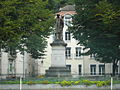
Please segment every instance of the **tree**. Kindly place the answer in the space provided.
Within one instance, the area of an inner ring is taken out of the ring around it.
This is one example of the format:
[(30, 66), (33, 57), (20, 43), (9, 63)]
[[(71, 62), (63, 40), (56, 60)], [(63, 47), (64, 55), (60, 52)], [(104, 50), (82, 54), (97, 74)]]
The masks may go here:
[[(45, 40), (52, 30), (50, 27), (53, 25), (54, 19), (52, 12), (48, 9), (46, 8), (47, 2), (46, 0), (42, 1), (44, 0), (1, 0), (0, 5), (0, 42), (1, 46), (7, 50), (9, 50), (5, 48), (10, 48), (14, 45), (12, 44), (16, 44), (17, 46), (13, 48), (19, 49), (18, 46), (23, 44), (23, 43), (21, 40), (23, 41), (25, 37), (25, 39), (32, 43), (36, 41), (30, 38), (33, 38), (37, 40), (42, 40), (37, 42), (41, 42), (39, 46), (37, 44), (36, 48), (45, 46), (45, 44), (43, 44), (44, 40)], [(30, 53), (33, 55), (33, 52), (31, 50), (32, 46), (31, 49), (29, 44), (28, 46), (28, 42), (25, 42), (24, 43), (24, 45), (26, 45), (29, 52)], [(40, 52), (42, 52), (44, 48), (37, 50)], [(37, 52), (36, 54), (38, 54)]]
[[(101, 62), (108, 63), (112, 62), (113, 64), (113, 75), (115, 75), (115, 71), (117, 67), (117, 64), (120, 59), (120, 25), (119, 27), (120, 21), (120, 6), (116, 5), (115, 6), (116, 1), (110, 0), (75, 0), (76, 8), (76, 12), (78, 13), (74, 16), (73, 27), (71, 28), (71, 32), (73, 33), (75, 40), (76, 38), (79, 42), (79, 44), (81, 44), (85, 46), (85, 50), (86, 49), (90, 48), (89, 49), (85, 54), (96, 54), (95, 59)], [(116, 0), (118, 1), (120, 0)], [(120, 2), (119, 3), (120, 5)]]
[(42, 58), (42, 56), (43, 56), (45, 51), (44, 50), (46, 47), (47, 43), (46, 38), (43, 37), (36, 34), (32, 34), (32, 35), (26, 38), (22, 39), (19, 45), (18, 44), (19, 48), (19, 49), (23, 55), (24, 51), (25, 51), (31, 54), (31, 57), (35, 59)]
[(74, 0), (48, 0), (48, 3), (47, 8), (54, 11), (54, 13), (58, 12), (60, 8), (65, 6), (66, 5), (70, 5), (68, 4), (73, 5), (74, 4)]

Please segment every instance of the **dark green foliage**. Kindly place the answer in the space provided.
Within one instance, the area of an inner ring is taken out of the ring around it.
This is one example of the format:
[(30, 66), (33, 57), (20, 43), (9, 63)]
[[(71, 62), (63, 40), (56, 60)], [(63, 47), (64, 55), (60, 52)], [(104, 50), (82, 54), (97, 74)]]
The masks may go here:
[(73, 5), (74, 4), (74, 0), (48, 0), (47, 8), (54, 11), (55, 13), (58, 12), (61, 7), (65, 7), (64, 6), (69, 4)]
[(89, 49), (85, 54), (89, 55), (90, 54), (96, 54), (95, 59), (101, 62), (108, 63), (112, 62), (113, 64), (113, 74), (115, 74), (115, 70), (118, 62), (118, 60), (120, 60), (120, 24), (120, 6), (115, 6), (115, 2), (111, 0), (108, 0), (108, 2), (105, 0), (75, 0), (76, 8), (76, 12), (78, 13), (74, 16), (74, 20), (73, 24), (74, 26), (70, 29), (72, 29), (71, 31), (73, 34), (75, 39), (76, 38), (79, 42), (79, 44), (81, 44), (85, 46), (85, 50), (86, 49), (90, 48)]
[[(18, 49), (23, 50), (17, 45), (26, 45), (26, 48), (29, 50), (25, 50), (32, 54), (33, 57), (35, 58), (39, 57), (42, 53), (46, 44), (43, 42), (46, 42), (45, 39), (50, 33), (53, 30), (49, 28), (52, 27), (54, 21), (52, 12), (46, 8), (47, 2), (46, 0), (42, 1), (44, 0), (2, 0), (0, 3), (0, 43), (3, 49), (4, 48), (9, 48), (14, 47), (14, 49)], [(30, 42), (25, 42), (23, 43), (24, 38), (28, 41)], [(37, 41), (38, 40), (39, 47), (38, 45), (36, 45)], [(43, 48), (39, 49), (40, 46)], [(31, 44), (31, 43), (35, 43), (35, 44)], [(22, 39), (22, 43), (21, 41)], [(37, 50), (38, 48), (38, 52)], [(35, 39), (32, 39), (33, 38)], [(36, 50), (35, 48), (36, 47)], [(39, 52), (41, 53), (38, 53)]]
[(25, 46), (27, 47), (26, 51), (29, 53), (31, 53), (31, 56), (36, 59), (38, 58), (42, 58), (40, 57), (44, 55), (44, 50), (46, 47), (47, 42), (46, 42), (45, 38), (42, 37), (35, 34), (32, 34), (31, 36), (26, 39), (28, 40), (25, 40)]

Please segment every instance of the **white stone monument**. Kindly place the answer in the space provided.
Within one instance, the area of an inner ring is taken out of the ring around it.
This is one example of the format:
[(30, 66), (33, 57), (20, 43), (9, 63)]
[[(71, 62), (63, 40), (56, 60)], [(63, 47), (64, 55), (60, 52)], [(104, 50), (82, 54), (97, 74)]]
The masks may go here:
[(51, 68), (50, 66), (48, 71), (47, 69), (46, 72), (45, 76), (48, 77), (66, 77), (71, 76), (71, 74), (70, 70), (66, 67), (65, 54), (65, 49), (67, 45), (63, 40), (63, 34), (62, 36), (64, 23), (63, 21), (63, 17), (60, 17), (60, 15), (57, 15), (56, 21), (55, 40), (54, 39), (53, 43), (50, 44), (52, 48), (52, 53), (51, 64)]

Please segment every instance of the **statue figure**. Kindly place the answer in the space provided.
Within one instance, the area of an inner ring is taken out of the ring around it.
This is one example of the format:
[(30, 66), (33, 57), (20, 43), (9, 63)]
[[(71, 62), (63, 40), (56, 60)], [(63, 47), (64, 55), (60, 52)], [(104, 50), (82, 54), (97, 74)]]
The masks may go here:
[(56, 26), (55, 30), (56, 28), (55, 39), (58, 40), (63, 40), (63, 33), (64, 21), (63, 22), (64, 17), (62, 15), (61, 18), (59, 14), (57, 14), (56, 22)]

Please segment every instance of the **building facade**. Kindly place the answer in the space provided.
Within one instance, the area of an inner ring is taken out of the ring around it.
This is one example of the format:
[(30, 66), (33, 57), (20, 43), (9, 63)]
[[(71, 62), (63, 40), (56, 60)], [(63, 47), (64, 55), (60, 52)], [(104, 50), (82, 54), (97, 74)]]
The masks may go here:
[(23, 77), (30, 76), (34, 76), (38, 74), (38, 70), (37, 66), (38, 64), (34, 59), (30, 57), (30, 54), (29, 54), (25, 52), (24, 51), (24, 55), (23, 56), (20, 52), (16, 53), (18, 54), (14, 56), (16, 57), (11, 56), (9, 53), (2, 51), (1, 50), (0, 65), (0, 76), (1, 76), (0, 78), (10, 78)]

